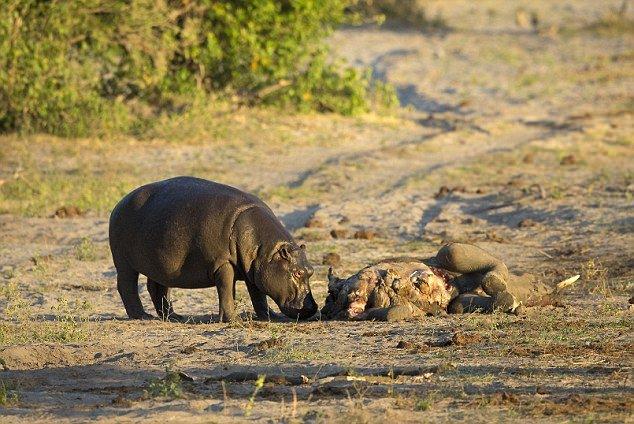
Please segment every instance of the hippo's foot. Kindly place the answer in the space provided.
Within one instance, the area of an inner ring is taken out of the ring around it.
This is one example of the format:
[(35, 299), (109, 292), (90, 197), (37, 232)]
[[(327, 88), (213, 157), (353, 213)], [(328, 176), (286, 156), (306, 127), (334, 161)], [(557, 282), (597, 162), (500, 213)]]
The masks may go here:
[(511, 314), (520, 315), (524, 313), (525, 311), (524, 307), (521, 301), (518, 301), (518, 299), (507, 291), (503, 291), (505, 292), (498, 293), (495, 297), (494, 303), (493, 303), (495, 311), (499, 311)]
[(255, 318), (256, 320), (261, 321), (289, 321), (289, 319), (284, 315), (276, 312), (269, 308), (267, 312), (261, 313), (256, 313)]
[(225, 323), (237, 323), (242, 321), (242, 319), (239, 314), (235, 313), (227, 313), (225, 312), (220, 314), (220, 322)]
[(493, 300), (492, 307), (493, 311), (512, 312), (515, 306), (517, 306), (515, 298), (507, 291), (502, 291), (493, 296)]
[(179, 314), (173, 313), (173, 312), (161, 317), (162, 320), (165, 321), (182, 323), (186, 323), (188, 320), (188, 318)]
[(133, 314), (129, 314), (129, 319), (134, 320), (156, 320), (157, 318), (148, 313), (147, 313), (143, 311), (143, 312)]
[(494, 296), (502, 292), (506, 292), (507, 288), (506, 280), (503, 275), (499, 272), (494, 271), (490, 271), (484, 275), (481, 284), (483, 290), (490, 296)]

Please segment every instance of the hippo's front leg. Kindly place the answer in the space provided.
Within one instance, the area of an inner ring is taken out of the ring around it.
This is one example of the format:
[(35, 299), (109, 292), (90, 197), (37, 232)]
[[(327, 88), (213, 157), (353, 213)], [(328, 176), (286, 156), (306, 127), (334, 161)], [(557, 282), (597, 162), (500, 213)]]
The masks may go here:
[(217, 269), (214, 275), (214, 279), (217, 288), (219, 300), (219, 316), (221, 322), (229, 322), (236, 321), (240, 319), (236, 311), (234, 296), (234, 268), (228, 263), (226, 263)]
[(250, 298), (255, 312), (258, 319), (267, 321), (272, 320), (284, 320), (284, 317), (277, 313), (272, 310), (268, 305), (266, 294), (256, 287), (254, 283), (246, 282), (247, 287)]

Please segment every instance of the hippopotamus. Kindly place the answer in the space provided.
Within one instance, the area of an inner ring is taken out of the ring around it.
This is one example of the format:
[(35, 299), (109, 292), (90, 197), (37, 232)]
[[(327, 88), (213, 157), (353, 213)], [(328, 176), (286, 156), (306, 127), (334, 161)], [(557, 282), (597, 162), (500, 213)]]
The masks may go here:
[(255, 196), (223, 184), (193, 177), (177, 177), (140, 186), (128, 194), (112, 210), (109, 225), (109, 239), (114, 265), (117, 271), (117, 287), (129, 319), (152, 319), (151, 315), (145, 312), (138, 293), (138, 277), (140, 273), (147, 277), (147, 288), (159, 317), (166, 320), (183, 321), (183, 317), (174, 312), (170, 298), (170, 288), (183, 288), (190, 289), (216, 287), (219, 299), (220, 321), (229, 322), (239, 319), (235, 306), (235, 287), (237, 279), (245, 282), (257, 317), (265, 320), (274, 316), (267, 303), (267, 296), (272, 298), (284, 315), (296, 319), (305, 319), (316, 313), (318, 308), (311, 291), (309, 282), (313, 269), (306, 257), (304, 245), (298, 246), (289, 233), (267, 205)]
[(521, 276), (510, 275), (507, 266), (499, 259), (477, 246), (461, 243), (452, 243), (442, 247), (433, 258), (398, 258), (386, 259), (365, 268), (346, 279), (338, 278), (329, 270), (328, 298), (321, 312), (325, 319), (379, 320), (392, 321), (425, 316), (429, 314), (482, 312), (487, 313), (498, 311), (516, 314), (522, 313), (524, 307), (537, 306), (556, 303), (561, 290), (576, 281), (577, 276), (559, 283), (554, 289), (538, 281), (529, 274)]

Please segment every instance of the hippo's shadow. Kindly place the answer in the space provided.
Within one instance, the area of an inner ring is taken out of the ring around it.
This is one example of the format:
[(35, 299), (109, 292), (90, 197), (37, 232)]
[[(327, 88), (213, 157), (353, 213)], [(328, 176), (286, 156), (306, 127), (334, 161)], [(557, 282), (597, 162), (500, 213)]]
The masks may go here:
[(312, 204), (305, 208), (297, 209), (291, 212), (285, 214), (279, 217), (285, 227), (288, 231), (293, 232), (298, 229), (304, 226), (307, 220), (319, 209), (320, 205), (318, 204)]

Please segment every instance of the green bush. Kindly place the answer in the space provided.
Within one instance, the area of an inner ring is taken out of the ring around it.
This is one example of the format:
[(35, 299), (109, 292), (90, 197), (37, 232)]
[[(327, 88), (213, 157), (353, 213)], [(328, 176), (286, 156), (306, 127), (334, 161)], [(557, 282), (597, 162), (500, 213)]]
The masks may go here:
[(301, 111), (314, 110), (353, 114), (366, 111), (372, 106), (373, 89), (379, 87), (381, 104), (394, 102), (393, 93), (373, 83), (366, 73), (329, 62), (323, 40), (337, 25), (351, 19), (346, 12), (351, 0), (77, 0), (70, 1), (4, 0), (0, 6), (0, 131), (41, 131), (62, 135), (79, 135), (108, 132), (144, 132), (156, 115), (180, 112), (191, 105), (191, 99), (214, 98), (219, 94), (238, 97), (250, 105), (260, 103), (289, 106)]

